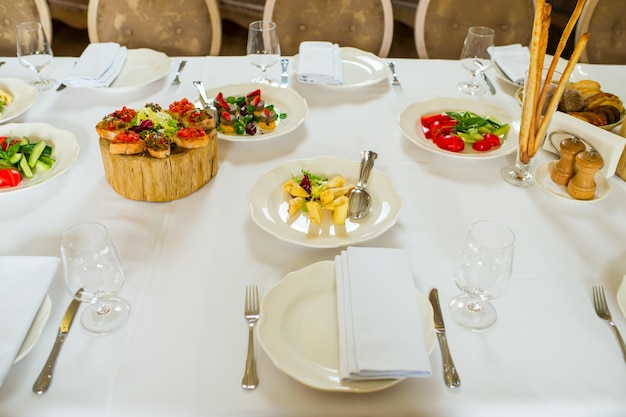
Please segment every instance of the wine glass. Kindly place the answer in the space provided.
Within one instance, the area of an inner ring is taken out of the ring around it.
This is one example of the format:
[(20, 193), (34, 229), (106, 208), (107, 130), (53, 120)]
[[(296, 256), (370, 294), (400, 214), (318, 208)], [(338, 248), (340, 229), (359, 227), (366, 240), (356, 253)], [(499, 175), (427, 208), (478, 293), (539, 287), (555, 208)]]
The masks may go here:
[(120, 289), (124, 283), (125, 275), (114, 245), (105, 226), (101, 224), (89, 222), (75, 225), (70, 227), (63, 232), (61, 239), (61, 252), (65, 275), (66, 287), (76, 299), (90, 304), (83, 312), (81, 316), (81, 323), (84, 329), (93, 334), (105, 334), (115, 331), (124, 325), (129, 318), (130, 306), (125, 300), (113, 297)]
[(478, 77), (489, 68), (492, 66), (490, 50), (494, 45), (495, 31), (491, 28), (479, 26), (469, 27), (463, 46), (460, 58), (461, 64), (464, 68), (470, 72), (473, 80), (460, 83), (457, 87), (464, 93), (472, 95), (480, 95), (485, 93), (487, 89), (482, 82), (478, 82)]
[(462, 250), (454, 276), (456, 285), (465, 293), (454, 298), (450, 304), (450, 310), (453, 319), (462, 326), (477, 331), (488, 329), (495, 324), (497, 317), (496, 310), (488, 300), (504, 294), (507, 290), (512, 267), (515, 236), (512, 230), (508, 226), (492, 221), (480, 221), (471, 225)]
[(52, 88), (56, 85), (56, 81), (52, 79), (44, 79), (41, 74), (41, 70), (53, 61), (53, 53), (49, 42), (43, 30), (41, 23), (37, 22), (26, 22), (16, 25), (16, 34), (17, 56), (20, 64), (35, 71), (38, 78), (33, 83), (39, 91), (43, 91)]
[(267, 68), (275, 64), (279, 61), (281, 52), (275, 23), (271, 21), (255, 21), (250, 23), (248, 32), (247, 51), (247, 57), (251, 64), (262, 69), (262, 76), (252, 81), (267, 84), (273, 83), (266, 75)]

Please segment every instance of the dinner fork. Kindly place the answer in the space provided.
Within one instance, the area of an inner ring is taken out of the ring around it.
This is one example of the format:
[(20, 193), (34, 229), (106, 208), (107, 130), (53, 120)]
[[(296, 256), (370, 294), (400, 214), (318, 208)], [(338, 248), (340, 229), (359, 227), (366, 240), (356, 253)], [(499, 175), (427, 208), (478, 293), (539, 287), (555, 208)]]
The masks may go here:
[(248, 347), (245, 371), (242, 381), (242, 388), (248, 390), (252, 390), (256, 388), (259, 383), (256, 370), (256, 364), (254, 352), (254, 343), (253, 330), (256, 323), (260, 316), (259, 298), (257, 285), (247, 285), (246, 290), (245, 307), (244, 314), (248, 324), (249, 333), (248, 342)]
[(388, 65), (391, 71), (392, 77), (392, 86), (401, 86), (401, 85), (397, 77), (396, 71), (395, 68), (395, 62), (393, 61), (388, 61)]
[(600, 318), (607, 321), (611, 326), (617, 338), (623, 353), (624, 359), (626, 362), (626, 347), (618, 329), (614, 322), (612, 320), (611, 314), (608, 307), (603, 287), (599, 286), (593, 286), (593, 300), (596, 313)]
[(171, 84), (173, 86), (179, 85), (180, 83), (180, 74), (187, 62), (186, 60), (182, 60), (179, 62), (179, 66), (175, 75), (175, 77)]

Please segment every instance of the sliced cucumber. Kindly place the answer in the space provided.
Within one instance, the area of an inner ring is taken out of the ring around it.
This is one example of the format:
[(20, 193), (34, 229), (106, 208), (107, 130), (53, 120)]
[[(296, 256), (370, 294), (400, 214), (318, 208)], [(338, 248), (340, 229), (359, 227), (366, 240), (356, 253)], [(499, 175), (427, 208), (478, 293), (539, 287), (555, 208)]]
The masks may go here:
[(50, 169), (51, 165), (48, 164), (39, 159), (36, 163), (34, 171), (39, 174), (47, 171)]
[(33, 148), (29, 156), (28, 160), (28, 164), (30, 168), (34, 168), (42, 153), (46, 146), (46, 143), (43, 141), (39, 141)]
[(54, 159), (49, 156), (44, 155), (46, 154), (41, 154), (43, 155), (39, 158), (39, 162), (40, 161), (50, 166), (51, 166), (55, 163), (55, 159)]
[(21, 170), (25, 177), (30, 178), (34, 177), (33, 176), (32, 170), (29, 166), (27, 159), (25, 157), (20, 159), (19, 164), (19, 169)]
[(16, 153), (9, 159), (9, 163), (13, 165), (17, 164), (22, 158), (22, 153), (18, 153), (20, 152)]

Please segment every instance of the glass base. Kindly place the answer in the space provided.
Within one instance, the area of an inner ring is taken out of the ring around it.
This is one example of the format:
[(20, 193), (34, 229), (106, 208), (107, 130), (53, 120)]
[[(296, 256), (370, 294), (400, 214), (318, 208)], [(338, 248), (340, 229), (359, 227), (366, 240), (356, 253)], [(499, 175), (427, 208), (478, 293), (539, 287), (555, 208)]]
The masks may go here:
[(489, 302), (482, 300), (473, 298), (467, 295), (461, 295), (452, 300), (449, 307), (453, 320), (463, 327), (475, 331), (483, 331), (489, 329), (496, 323), (497, 317), (497, 313), (494, 307)]
[(515, 165), (504, 167), (501, 171), (501, 175), (506, 182), (513, 185), (523, 188), (527, 188), (536, 185), (536, 182), (532, 173), (528, 170), (526, 170)]
[(81, 316), (81, 323), (84, 329), (90, 333), (98, 335), (103, 335), (111, 333), (122, 327), (128, 320), (130, 313), (130, 306), (125, 300), (117, 298), (108, 298), (110, 299), (101, 300), (90, 305), (85, 309)]
[(37, 88), (38, 91), (45, 91), (53, 88), (57, 86), (57, 81), (53, 79), (40, 79), (42, 80), (37, 80), (31, 83)]
[(277, 86), (280, 84), (279, 83), (270, 79), (266, 77), (261, 77), (251, 80), (252, 83), (256, 83), (273, 86)]
[(486, 93), (487, 89), (481, 85), (470, 82), (463, 82), (457, 85), (460, 91), (466, 94), (477, 96)]

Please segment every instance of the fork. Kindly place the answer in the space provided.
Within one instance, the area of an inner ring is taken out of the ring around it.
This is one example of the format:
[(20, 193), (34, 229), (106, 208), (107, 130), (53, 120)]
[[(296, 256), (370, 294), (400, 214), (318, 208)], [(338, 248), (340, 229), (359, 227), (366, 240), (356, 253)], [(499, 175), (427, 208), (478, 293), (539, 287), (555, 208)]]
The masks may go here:
[(614, 322), (612, 320), (611, 314), (608, 307), (603, 287), (599, 286), (593, 286), (593, 300), (596, 313), (600, 318), (607, 321), (611, 326), (617, 338), (623, 353), (624, 359), (626, 362), (626, 347), (618, 329)]
[(179, 85), (180, 83), (180, 74), (187, 62), (186, 60), (182, 60), (179, 62), (179, 66), (175, 75), (175, 77), (171, 84), (173, 86)]
[(244, 314), (248, 324), (249, 333), (248, 344), (245, 372), (242, 381), (242, 388), (248, 390), (252, 390), (256, 388), (259, 383), (256, 370), (256, 364), (254, 352), (254, 343), (253, 330), (256, 323), (260, 316), (259, 298), (257, 285), (248, 285), (246, 288), (245, 309)]
[(392, 86), (399, 86), (401, 85), (397, 77), (397, 76), (395, 68), (395, 62), (393, 61), (388, 61), (388, 65), (391, 71), (392, 77)]

